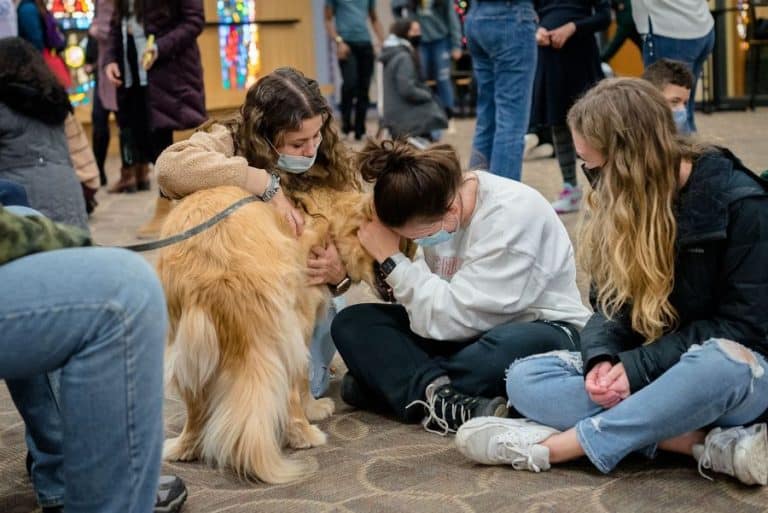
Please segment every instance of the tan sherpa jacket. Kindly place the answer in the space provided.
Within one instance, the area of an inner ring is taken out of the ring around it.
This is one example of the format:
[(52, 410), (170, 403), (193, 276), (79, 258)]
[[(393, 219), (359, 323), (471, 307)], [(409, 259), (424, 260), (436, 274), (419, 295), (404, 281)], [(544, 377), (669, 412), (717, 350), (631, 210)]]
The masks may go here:
[(161, 191), (171, 199), (179, 199), (199, 190), (225, 185), (233, 185), (245, 188), (249, 167), (246, 158), (235, 155), (234, 144), (230, 131), (222, 124), (214, 124), (206, 130), (196, 132), (187, 140), (176, 143), (166, 149), (158, 158), (155, 167)]

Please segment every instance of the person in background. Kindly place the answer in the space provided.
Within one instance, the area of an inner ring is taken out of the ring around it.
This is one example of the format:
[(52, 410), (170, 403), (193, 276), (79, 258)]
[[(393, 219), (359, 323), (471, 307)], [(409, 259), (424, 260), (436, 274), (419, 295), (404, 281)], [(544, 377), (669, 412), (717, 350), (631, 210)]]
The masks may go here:
[(429, 140), (438, 140), (439, 130), (447, 128), (447, 118), (443, 110), (435, 100), (431, 90), (419, 77), (418, 57), (416, 50), (421, 33), (419, 23), (409, 19), (399, 19), (392, 24), (389, 37), (385, 40), (379, 60), (383, 63), (383, 89), (384, 105), (382, 126), (388, 129), (393, 138), (405, 138), (409, 136), (417, 136)]
[[(384, 42), (385, 34), (375, 10), (375, 0), (325, 0), (325, 25), (328, 36), (336, 43), (336, 52), (342, 76), (341, 97), (341, 114), (342, 134), (348, 138), (353, 132), (355, 140), (361, 141), (366, 132), (366, 117), (369, 105), (369, 90), (374, 68), (374, 52), (367, 24), (369, 18), (380, 46)], [(352, 119), (353, 103), (354, 105), (354, 123)]]
[(582, 193), (576, 178), (576, 157), (570, 131), (565, 123), (568, 110), (583, 93), (604, 77), (601, 67), (595, 33), (605, 30), (610, 23), (610, 6), (608, 0), (584, 0), (565, 2), (558, 0), (536, 0), (535, 5), (540, 19), (536, 37), (539, 48), (533, 99), (533, 124), (551, 127), (555, 150), (563, 181), (563, 188), (558, 197), (551, 205), (560, 214), (576, 211), (580, 208)]
[(71, 163), (64, 123), (72, 110), (67, 93), (46, 65), (40, 52), (29, 43), (21, 38), (5, 38), (0, 41), (0, 177), (24, 186), (31, 207), (41, 212), (52, 220), (88, 230), (86, 210), (83, 191)]
[(474, 75), (477, 85), (477, 119), (469, 165), (470, 169), (485, 169), (497, 175), (516, 180), (521, 180), (524, 151), (524, 137), (529, 125), (531, 99), (537, 59), (535, 38), (537, 17), (531, 0), (498, 1), (488, 0), (477, 0), (472, 6), (465, 21), (467, 44), (472, 60)]
[(454, 89), (451, 77), (451, 62), (460, 60), (462, 53), (462, 36), (460, 22), (453, 4), (453, 0), (408, 0), (402, 16), (413, 18), (420, 24), (421, 36), (419, 49), (421, 71), (423, 80), (434, 80), (436, 84), (437, 94), (449, 120), (452, 119), (454, 106)]
[[(463, 172), (454, 148), (441, 144), (420, 151), (401, 141), (369, 142), (360, 154), (359, 167), (364, 178), (373, 183), (374, 220), (360, 228), (358, 236), (363, 247), (377, 260), (398, 304), (356, 304), (341, 311), (331, 325), (332, 337), (350, 372), (342, 380), (342, 400), (359, 408), (387, 412), (403, 422), (422, 421), (426, 430), (443, 434), (453, 432), (469, 418), (485, 415), (507, 416), (503, 379), (505, 370), (512, 361), (537, 353), (579, 347), (579, 331), (590, 314), (580, 300), (572, 246), (564, 225), (541, 195), (529, 186), (481, 171)], [(424, 250), (413, 262), (399, 251), (400, 238), (412, 239)]]
[(654, 85), (663, 95), (673, 114), (673, 118), (679, 133), (685, 135), (689, 134), (687, 119), (687, 107), (690, 100), (693, 77), (689, 67), (685, 63), (668, 59), (661, 59), (648, 66), (641, 77)]
[(654, 0), (634, 0), (632, 13), (638, 32), (644, 37), (643, 48), (643, 60), (646, 67), (663, 58), (681, 61), (688, 65), (693, 75), (692, 94), (687, 106), (688, 117), (687, 122), (687, 132), (695, 132), (696, 128), (694, 116), (696, 87), (705, 63), (713, 49), (715, 39), (714, 22), (707, 0), (681, 0), (661, 2)]
[(632, 15), (631, 0), (611, 0), (611, 7), (615, 13), (616, 31), (613, 37), (600, 56), (601, 61), (606, 62), (610, 61), (621, 48), (628, 38), (638, 49), (642, 54), (642, 39), (635, 26)]
[[(106, 57), (104, 50), (109, 38), (110, 22), (114, 9), (114, 0), (96, 0), (94, 17), (88, 32), (88, 42), (86, 54), (88, 72), (93, 74), (95, 83), (93, 97), (91, 118), (92, 124), (92, 146), (97, 165), (99, 169), (101, 186), (107, 185), (107, 177), (105, 167), (105, 163), (111, 135), (109, 121), (110, 113), (114, 113), (119, 125), (121, 120), (118, 114), (116, 88), (107, 78), (105, 73)], [(130, 142), (125, 140), (121, 131), (119, 139), (121, 163), (122, 168), (129, 167), (124, 158), (133, 151), (124, 147)], [(146, 180), (142, 185), (146, 185)]]
[(18, 32), (18, 36), (30, 42), (34, 47), (40, 51), (46, 48), (45, 31), (41, 16), (45, 9), (45, 4), (40, 0), (20, 0), (17, 5)]
[(16, 5), (14, 0), (0, 0), (0, 39), (7, 37), (16, 37), (18, 34), (18, 26)]
[(580, 256), (592, 280), (591, 295), (595, 310), (581, 334), (581, 352), (557, 352), (513, 363), (506, 377), (511, 405), (530, 420), (476, 419), (465, 424), (456, 436), (457, 449), (470, 459), (485, 464), (506, 464), (517, 470), (545, 471), (555, 464), (586, 456), (600, 472), (609, 473), (633, 451), (652, 459), (660, 449), (691, 456), (705, 477), (704, 469), (731, 475), (745, 484), (768, 484), (768, 316), (768, 184), (750, 171), (727, 149), (695, 143), (679, 136), (666, 100), (651, 84), (638, 78), (607, 79), (590, 90), (569, 112), (568, 120), (584, 171), (593, 188), (588, 201), (589, 212), (579, 238)]
[[(127, 192), (150, 189), (149, 163), (154, 163), (161, 152), (173, 143), (173, 131), (194, 128), (200, 125), (207, 117), (200, 53), (196, 40), (205, 25), (202, 0), (116, 0), (115, 13), (112, 17), (108, 39), (104, 48), (105, 74), (108, 80), (117, 87), (118, 110), (125, 121), (121, 124), (121, 135), (132, 141), (130, 154), (125, 155), (126, 166), (121, 170), (121, 176), (110, 192)], [(137, 236), (144, 238), (156, 237), (171, 206), (170, 199), (159, 196), (152, 219), (138, 230)]]

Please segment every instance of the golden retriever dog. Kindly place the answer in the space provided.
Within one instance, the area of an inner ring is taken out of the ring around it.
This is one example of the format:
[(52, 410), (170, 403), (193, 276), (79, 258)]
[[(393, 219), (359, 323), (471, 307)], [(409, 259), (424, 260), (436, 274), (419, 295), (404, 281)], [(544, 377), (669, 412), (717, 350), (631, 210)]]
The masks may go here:
[[(170, 326), (166, 359), (166, 378), (169, 386), (186, 404), (186, 421), (180, 436), (165, 441), (164, 460), (201, 460), (213, 466), (231, 468), (242, 478), (256, 478), (269, 483), (285, 483), (302, 477), (312, 470), (306, 461), (285, 456), (282, 447), (307, 448), (325, 444), (327, 435), (310, 423), (332, 415), (335, 403), (327, 398), (316, 400), (310, 394), (308, 381), (309, 343), (317, 316), (327, 310), (330, 293), (326, 286), (308, 286), (305, 271), (310, 248), (332, 237), (352, 281), (373, 282), (373, 260), (360, 246), (356, 233), (362, 222), (371, 218), (371, 196), (360, 192), (343, 193), (326, 189), (293, 195), (308, 213), (303, 234), (297, 240), (273, 206), (258, 201), (247, 204), (201, 234), (162, 250), (157, 267), (167, 298)], [(161, 233), (164, 238), (202, 223), (249, 194), (243, 189), (227, 186), (200, 191), (188, 196), (171, 211)]]

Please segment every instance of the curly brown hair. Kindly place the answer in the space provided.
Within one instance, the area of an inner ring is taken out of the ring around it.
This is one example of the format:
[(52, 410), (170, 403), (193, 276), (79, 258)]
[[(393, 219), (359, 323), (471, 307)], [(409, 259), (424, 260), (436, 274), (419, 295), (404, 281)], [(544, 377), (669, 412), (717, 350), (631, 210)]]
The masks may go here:
[[(342, 191), (361, 189), (358, 173), (354, 170), (349, 152), (341, 142), (334, 126), (332, 112), (316, 81), (307, 77), (294, 68), (278, 68), (262, 78), (248, 90), (245, 101), (238, 113), (228, 118), (206, 123), (202, 128), (206, 128), (216, 121), (228, 127), (233, 136), (236, 154), (244, 156), (251, 166), (268, 170), (280, 175), (282, 185), (287, 193), (308, 191), (314, 188), (329, 188)], [(286, 132), (300, 129), (303, 120), (322, 115), (323, 121), (321, 129), (322, 138), (315, 163), (310, 170), (302, 174), (285, 173), (276, 167), (278, 156), (268, 143), (277, 148), (281, 145)]]

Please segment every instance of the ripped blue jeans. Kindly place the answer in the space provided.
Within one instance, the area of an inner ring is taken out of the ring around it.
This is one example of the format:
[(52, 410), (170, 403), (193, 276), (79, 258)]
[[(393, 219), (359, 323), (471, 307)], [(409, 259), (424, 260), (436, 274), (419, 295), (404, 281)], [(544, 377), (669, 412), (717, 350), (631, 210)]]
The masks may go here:
[(608, 410), (590, 400), (584, 386), (581, 355), (574, 352), (559, 351), (530, 357), (513, 363), (508, 372), (507, 389), (510, 405), (523, 415), (536, 422), (562, 430), (575, 427), (579, 442), (586, 455), (601, 472), (608, 473), (630, 452), (641, 452), (649, 457), (655, 456), (657, 443), (684, 433), (711, 426), (729, 427), (748, 424), (768, 410), (768, 364), (763, 356), (730, 341), (711, 339), (702, 344), (692, 346), (675, 365), (650, 384)]

